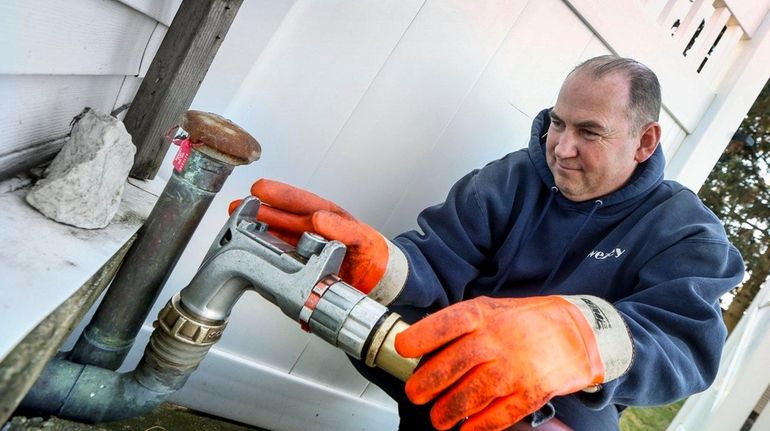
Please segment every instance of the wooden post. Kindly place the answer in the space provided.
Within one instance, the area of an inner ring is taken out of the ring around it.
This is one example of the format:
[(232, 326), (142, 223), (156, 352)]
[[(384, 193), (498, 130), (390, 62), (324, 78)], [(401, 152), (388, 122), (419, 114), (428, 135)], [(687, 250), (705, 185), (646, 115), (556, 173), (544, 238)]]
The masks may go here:
[(124, 123), (137, 148), (135, 159), (130, 175), (135, 178), (146, 179), (154, 178), (169, 146), (163, 137), (167, 130), (181, 121), (182, 115), (189, 107), (243, 0), (183, 0), (162, 43), (124, 119)]

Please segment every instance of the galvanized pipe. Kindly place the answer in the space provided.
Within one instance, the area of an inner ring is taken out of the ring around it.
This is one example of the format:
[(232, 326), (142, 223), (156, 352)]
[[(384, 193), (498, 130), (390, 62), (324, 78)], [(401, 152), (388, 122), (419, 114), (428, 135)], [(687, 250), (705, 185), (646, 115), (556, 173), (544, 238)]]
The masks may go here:
[(123, 362), (169, 275), (212, 201), (236, 165), (248, 163), (259, 157), (261, 151), (258, 143), (240, 127), (217, 115), (198, 111), (188, 111), (181, 126), (189, 136), (181, 145), (174, 171), (147, 220), (139, 232), (136, 240), (89, 324), (83, 332), (68, 357), (71, 361), (113, 370), (118, 369)]
[(213, 199), (235, 166), (249, 163), (259, 158), (262, 150), (256, 140), (238, 126), (218, 115), (197, 111), (187, 111), (181, 126), (186, 133), (180, 141), (180, 150), (174, 161), (175, 171), (158, 200), (91, 321), (71, 352), (61, 354), (51, 361), (21, 403), (21, 408), (89, 422), (111, 421), (143, 414), (155, 408), (172, 393), (182, 387), (215, 342), (219, 340), (226, 324), (226, 319), (211, 319), (186, 311), (176, 296), (161, 310), (141, 361), (134, 371), (120, 374), (113, 371), (121, 365), (160, 291), (183, 250)]
[(193, 150), (183, 172), (174, 172), (139, 234), (136, 242), (130, 251), (95, 314), (77, 342), (69, 357), (72, 361), (114, 370), (119, 368), (133, 344), (135, 338), (184, 248), (187, 244), (213, 199), (233, 170), (233, 166)]
[(142, 386), (134, 377), (133, 373), (120, 374), (114, 371), (87, 365), (74, 363), (58, 357), (51, 361), (20, 405), (21, 410), (28, 414), (52, 414), (60, 417), (95, 423), (126, 418), (146, 414), (162, 403), (170, 392), (154, 392)]
[(226, 324), (222, 321), (216, 322), (198, 319), (182, 309), (177, 300), (171, 300), (159, 314), (156, 328), (151, 337), (141, 361), (134, 371), (122, 374), (99, 367), (74, 363), (59, 356), (50, 362), (21, 404), (22, 409), (35, 413), (53, 414), (63, 417), (88, 422), (113, 421), (145, 414), (153, 410), (171, 394), (181, 388), (215, 342), (219, 340)]

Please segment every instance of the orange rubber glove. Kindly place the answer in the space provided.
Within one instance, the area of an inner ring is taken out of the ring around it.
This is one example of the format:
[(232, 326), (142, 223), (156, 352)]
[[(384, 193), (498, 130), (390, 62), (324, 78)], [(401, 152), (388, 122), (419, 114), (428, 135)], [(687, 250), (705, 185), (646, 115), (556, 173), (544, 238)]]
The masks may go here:
[(596, 297), (582, 296), (548, 296), (516, 299), (480, 297), (450, 306), (416, 323), (396, 337), (395, 346), (398, 353), (406, 357), (427, 356), (406, 383), (406, 394), (414, 404), (424, 404), (437, 398), (431, 410), (431, 421), (438, 430), (446, 430), (465, 418), (460, 430), (503, 430), (540, 408), (554, 396), (569, 394), (613, 379), (625, 373), (632, 362), (633, 344), (624, 322), (612, 305)]
[[(388, 305), (400, 292), (406, 280), (407, 268), (406, 258), (399, 249), (373, 228), (357, 220), (341, 207), (312, 193), (296, 187), (273, 180), (261, 179), (252, 184), (251, 194), (259, 198), (262, 203), (257, 218), (269, 226), (268, 231), (294, 246), (303, 232), (307, 231), (319, 234), (327, 239), (339, 241), (346, 245), (347, 251), (339, 274), (342, 279), (379, 302)], [(230, 214), (240, 203), (239, 199), (230, 204)]]

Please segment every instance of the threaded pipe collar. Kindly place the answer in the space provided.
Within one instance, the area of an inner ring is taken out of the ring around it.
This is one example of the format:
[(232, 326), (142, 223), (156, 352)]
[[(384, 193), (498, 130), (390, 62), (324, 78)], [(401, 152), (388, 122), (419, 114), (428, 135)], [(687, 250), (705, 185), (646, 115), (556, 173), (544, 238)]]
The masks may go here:
[(159, 312), (158, 318), (154, 323), (154, 327), (159, 328), (172, 337), (184, 343), (193, 345), (206, 346), (216, 343), (220, 338), (227, 324), (227, 320), (220, 323), (210, 322), (203, 318), (197, 318), (192, 314), (183, 309), (180, 300), (180, 296), (177, 292), (169, 301), (163, 309)]

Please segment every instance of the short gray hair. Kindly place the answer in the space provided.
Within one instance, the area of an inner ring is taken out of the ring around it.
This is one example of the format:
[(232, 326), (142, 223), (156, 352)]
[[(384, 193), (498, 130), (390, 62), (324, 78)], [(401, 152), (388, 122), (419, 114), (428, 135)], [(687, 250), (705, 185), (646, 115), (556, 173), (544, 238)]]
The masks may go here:
[(653, 71), (643, 64), (635, 60), (614, 55), (604, 55), (589, 59), (575, 67), (569, 74), (568, 78), (579, 72), (587, 73), (596, 80), (615, 72), (623, 73), (629, 80), (629, 100), (628, 113), (631, 126), (631, 133), (636, 134), (648, 123), (659, 120), (662, 101), (660, 85), (657, 77)]

